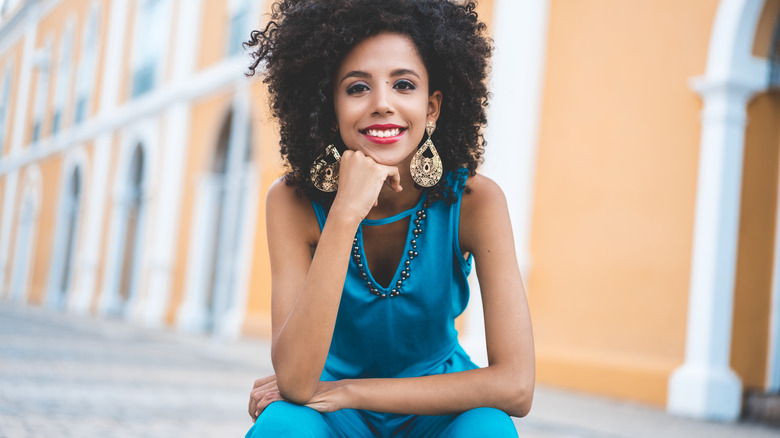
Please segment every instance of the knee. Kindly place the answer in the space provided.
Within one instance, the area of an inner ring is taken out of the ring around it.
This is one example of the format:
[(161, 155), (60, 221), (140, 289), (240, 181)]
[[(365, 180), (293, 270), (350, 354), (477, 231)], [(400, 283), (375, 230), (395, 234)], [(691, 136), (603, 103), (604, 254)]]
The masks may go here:
[(244, 438), (250, 438), (273, 437), (280, 436), (298, 438), (315, 438), (329, 435), (328, 427), (320, 413), (310, 408), (283, 401), (278, 401), (269, 405), (262, 413)]
[(510, 416), (504, 412), (497, 409), (484, 407), (470, 410), (461, 414), (456, 417), (448, 428), (444, 436), (453, 437), (517, 437), (517, 430)]

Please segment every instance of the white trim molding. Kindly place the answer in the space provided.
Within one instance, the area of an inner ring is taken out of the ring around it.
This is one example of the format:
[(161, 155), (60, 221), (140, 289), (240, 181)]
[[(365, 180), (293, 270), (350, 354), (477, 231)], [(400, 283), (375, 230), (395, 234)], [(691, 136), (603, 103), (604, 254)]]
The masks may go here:
[(26, 302), (30, 294), (30, 279), (35, 258), (38, 230), (38, 218), (40, 211), (42, 199), (42, 180), (41, 171), (38, 165), (32, 165), (24, 170), (22, 178), (22, 188), (21, 201), (18, 209), (13, 216), (17, 216), (14, 248), (14, 255), (12, 266), (11, 279), (9, 287), (9, 299), (13, 301)]
[[(490, 81), (492, 95), (488, 112), (488, 124), (485, 134), (488, 143), (485, 156), (485, 162), (480, 171), (497, 182), (505, 194), (512, 223), (517, 260), (523, 277), (528, 278), (531, 267), (530, 241), (534, 184), (536, 176), (536, 161), (541, 113), (541, 105), (547, 46), (547, 33), (550, 0), (525, 1), (507, 0), (498, 0), (494, 3), (493, 20), (493, 36), (495, 44)], [(471, 275), (469, 282), (471, 291), (469, 304), (465, 312), (465, 328), (460, 340), (468, 353), (478, 365), (487, 366), (487, 359), (481, 295), (478, 283)]]
[[(149, 281), (146, 296), (146, 306), (141, 317), (142, 323), (148, 326), (161, 326), (165, 324), (165, 315), (169, 305), (175, 265), (180, 211), (183, 193), (188, 150), (190, 140), (191, 110), (190, 103), (184, 100), (173, 103), (162, 115), (164, 122), (160, 133), (164, 147), (160, 148), (160, 164), (157, 168), (159, 184), (154, 184), (158, 199), (149, 229), (150, 234), (154, 236), (150, 241), (149, 253), (150, 257)], [(172, 73), (174, 81), (183, 81), (192, 74), (195, 67), (199, 43), (197, 30), (201, 14), (201, 1), (192, 0), (179, 3), (179, 9), (176, 15), (176, 47), (181, 47), (173, 55)]]
[(764, 0), (722, 0), (717, 11), (710, 42), (705, 76), (692, 79), (692, 87), (703, 99), (700, 148), (687, 325), (685, 363), (669, 377), (667, 408), (670, 413), (704, 419), (731, 421), (738, 419), (741, 409), (742, 387), (740, 379), (730, 367), (730, 356), (742, 172), (747, 105), (753, 96), (767, 87), (768, 77), (766, 63), (751, 56), (756, 26), (763, 6)]

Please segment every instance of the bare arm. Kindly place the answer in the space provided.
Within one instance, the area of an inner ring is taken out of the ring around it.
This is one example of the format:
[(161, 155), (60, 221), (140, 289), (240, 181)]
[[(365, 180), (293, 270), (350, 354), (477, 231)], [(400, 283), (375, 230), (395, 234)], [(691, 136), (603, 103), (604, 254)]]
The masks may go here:
[(319, 391), (310, 402), (310, 406), (325, 411), (343, 408), (358, 408), (376, 411), (409, 414), (438, 415), (458, 413), (477, 407), (494, 407), (515, 416), (524, 416), (530, 410), (533, 394), (535, 374), (533, 338), (529, 311), (516, 258), (508, 212), (503, 194), (496, 184), (479, 174), (468, 183), (473, 190), (471, 195), (464, 195), (461, 217), (461, 247), (474, 255), (483, 299), (489, 367), (441, 375), (396, 379), (372, 379), (350, 380), (335, 383), (323, 382)]
[[(295, 196), (294, 189), (278, 181), (269, 191), (267, 202), (267, 225), (272, 277), (272, 358), (279, 391), (284, 398), (300, 404), (308, 402), (317, 390), (331, 341), (347, 269), (352, 242), (360, 221), (367, 215), (386, 181), (396, 190), (400, 191), (397, 168), (378, 165), (361, 153), (347, 151), (341, 156), (340, 187), (322, 232), (317, 240), (318, 228), (310, 203)], [(312, 258), (311, 247), (317, 245)]]

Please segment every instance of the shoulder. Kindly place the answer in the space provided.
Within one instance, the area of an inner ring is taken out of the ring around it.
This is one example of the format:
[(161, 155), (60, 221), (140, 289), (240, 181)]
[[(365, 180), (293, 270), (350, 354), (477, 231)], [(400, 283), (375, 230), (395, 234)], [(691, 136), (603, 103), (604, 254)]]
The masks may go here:
[(309, 201), (297, 195), (295, 186), (289, 185), (286, 182), (284, 176), (282, 176), (274, 181), (268, 189), (266, 201), (269, 207), (277, 204), (298, 203), (304, 201), (309, 203)]
[(484, 175), (477, 174), (468, 178), (461, 202), (459, 234), (461, 245), (464, 251), (472, 252), (479, 240), (484, 238), (482, 231), (493, 230), (508, 222), (508, 209), (504, 193), (497, 183)]
[(494, 207), (507, 204), (503, 191), (495, 181), (478, 173), (468, 178), (461, 202), (462, 204), (461, 211), (466, 213), (485, 208)]
[(285, 181), (283, 176), (272, 183), (266, 197), (266, 211), (267, 225), (269, 232), (292, 232), (305, 237), (308, 243), (315, 246), (319, 236), (319, 226), (310, 199), (297, 195), (295, 186), (288, 185)]

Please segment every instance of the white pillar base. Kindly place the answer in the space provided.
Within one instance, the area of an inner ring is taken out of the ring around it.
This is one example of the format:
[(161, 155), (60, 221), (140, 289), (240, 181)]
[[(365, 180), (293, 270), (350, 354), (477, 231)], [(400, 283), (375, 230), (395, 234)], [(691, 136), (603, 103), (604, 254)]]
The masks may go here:
[(742, 386), (739, 378), (733, 371), (727, 368), (716, 368), (695, 366), (691, 364), (685, 364), (674, 372), (670, 378), (668, 390), (667, 409), (672, 414), (697, 418), (703, 418), (720, 421), (734, 421), (739, 418), (741, 409)]

